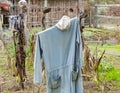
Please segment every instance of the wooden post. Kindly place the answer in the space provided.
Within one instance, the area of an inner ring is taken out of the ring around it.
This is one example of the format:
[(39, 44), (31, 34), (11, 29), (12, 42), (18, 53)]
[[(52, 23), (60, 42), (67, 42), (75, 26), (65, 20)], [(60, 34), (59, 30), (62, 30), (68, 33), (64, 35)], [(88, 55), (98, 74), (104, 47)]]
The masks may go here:
[(3, 19), (3, 15), (0, 14), (0, 31), (1, 33), (3, 29), (2, 28)]
[(98, 15), (98, 6), (97, 5), (99, 4), (99, 0), (96, 0), (95, 9), (95, 13), (93, 14), (95, 14), (94, 18), (95, 22), (95, 27), (98, 27), (98, 17), (95, 15)]
[[(42, 30), (45, 30), (46, 28), (45, 19), (47, 22), (46, 16), (48, 19), (48, 15), (45, 13), (43, 13), (42, 18)], [(48, 7), (48, 0), (44, 0), (44, 11), (45, 9), (46, 8)]]
[(48, 7), (48, 0), (44, 0), (44, 7)]
[(94, 14), (94, 18), (95, 22), (94, 20), (95, 24), (94, 23), (95, 27), (98, 27), (98, 17), (96, 16), (98, 13), (98, 8), (96, 4), (95, 7)]
[(90, 7), (89, 18), (90, 22), (89, 20), (89, 27), (91, 27), (92, 21), (92, 7)]
[(2, 19), (1, 10), (1, 6), (0, 9), (0, 35), (2, 31)]

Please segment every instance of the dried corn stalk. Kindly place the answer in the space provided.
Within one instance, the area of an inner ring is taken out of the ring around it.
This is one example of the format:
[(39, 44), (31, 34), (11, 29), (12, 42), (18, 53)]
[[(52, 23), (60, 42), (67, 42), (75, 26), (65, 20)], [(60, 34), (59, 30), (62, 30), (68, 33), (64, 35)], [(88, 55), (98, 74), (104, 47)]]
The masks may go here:
[(26, 39), (24, 29), (24, 15), (22, 14), (20, 14), (19, 17), (20, 18), (18, 30), (19, 31), (13, 32), (14, 45), (15, 47), (16, 61), (16, 65), (15, 63), (17, 70), (17, 72), (15, 76), (17, 76), (17, 74), (20, 78), (20, 84), (23, 90), (24, 88), (24, 83), (26, 75), (25, 68), (25, 61), (26, 55), (25, 51)]
[(30, 56), (32, 63), (34, 60), (34, 55), (35, 43), (35, 36), (34, 33), (31, 37), (30, 41), (29, 39), (30, 49)]

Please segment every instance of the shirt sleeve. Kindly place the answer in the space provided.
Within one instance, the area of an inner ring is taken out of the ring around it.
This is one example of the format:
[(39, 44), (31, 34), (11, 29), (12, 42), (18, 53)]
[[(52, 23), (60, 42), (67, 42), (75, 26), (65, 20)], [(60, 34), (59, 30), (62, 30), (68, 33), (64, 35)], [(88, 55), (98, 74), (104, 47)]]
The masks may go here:
[(84, 60), (83, 55), (82, 42), (81, 34), (79, 22), (77, 22), (76, 36), (76, 52), (75, 50), (76, 54), (76, 62), (77, 60), (78, 64), (76, 64), (80, 66), (80, 68), (84, 66)]
[(41, 47), (40, 38), (38, 34), (36, 41), (35, 53), (34, 60), (34, 81), (35, 85), (37, 83), (42, 83), (43, 79), (42, 81), (42, 68), (41, 64), (42, 56), (42, 51)]

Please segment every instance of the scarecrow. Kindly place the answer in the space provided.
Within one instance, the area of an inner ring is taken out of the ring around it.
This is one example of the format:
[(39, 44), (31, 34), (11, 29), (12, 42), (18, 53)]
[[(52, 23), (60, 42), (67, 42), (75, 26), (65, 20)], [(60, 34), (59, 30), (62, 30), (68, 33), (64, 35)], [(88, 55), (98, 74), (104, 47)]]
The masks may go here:
[(17, 20), (15, 24), (13, 25), (16, 26), (16, 27), (14, 27), (15, 29), (17, 26), (17, 29), (14, 30), (13, 33), (13, 37), (15, 49), (16, 57), (16, 63), (15, 65), (17, 69), (17, 73), (14, 74), (14, 76), (19, 76), (20, 80), (20, 85), (23, 90), (24, 88), (24, 84), (26, 76), (27, 77), (25, 69), (25, 64), (26, 54), (25, 49), (26, 51), (25, 47), (26, 49), (26, 42), (25, 27), (25, 22), (24, 18), (25, 20), (25, 16), (24, 14), (27, 8), (26, 9), (27, 3), (25, 0), (20, 0), (18, 3), (18, 8), (19, 6), (20, 11), (19, 15), (15, 16), (17, 17)]

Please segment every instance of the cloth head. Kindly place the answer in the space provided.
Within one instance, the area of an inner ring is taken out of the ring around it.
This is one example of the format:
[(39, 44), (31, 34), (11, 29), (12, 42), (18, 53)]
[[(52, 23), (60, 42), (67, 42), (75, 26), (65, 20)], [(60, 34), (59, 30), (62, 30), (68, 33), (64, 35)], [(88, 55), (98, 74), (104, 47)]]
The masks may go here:
[(70, 28), (70, 17), (66, 16), (63, 16), (56, 25), (60, 30), (64, 31)]

